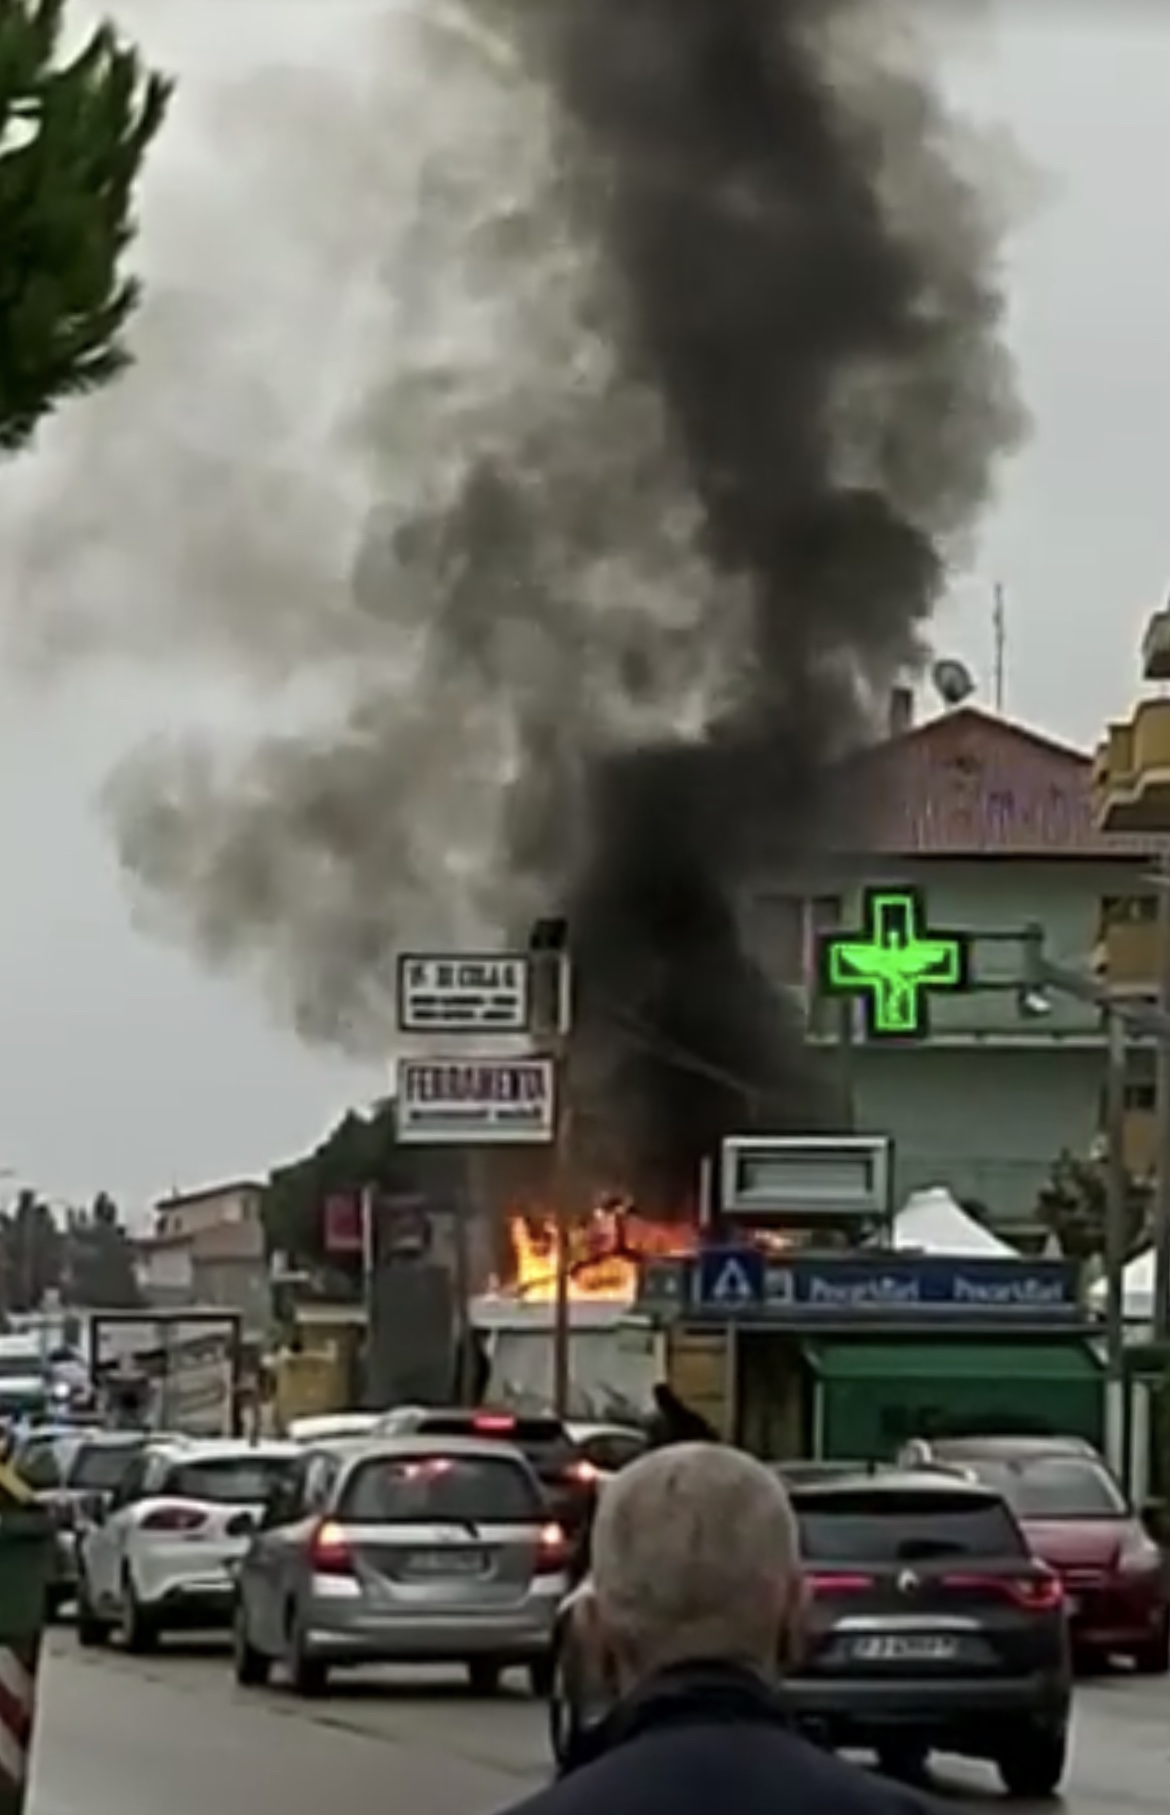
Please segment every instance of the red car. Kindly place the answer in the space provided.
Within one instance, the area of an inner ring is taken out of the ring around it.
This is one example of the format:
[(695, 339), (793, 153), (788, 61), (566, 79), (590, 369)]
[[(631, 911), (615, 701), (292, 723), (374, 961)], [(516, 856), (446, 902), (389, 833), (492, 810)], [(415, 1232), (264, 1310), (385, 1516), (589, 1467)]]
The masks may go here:
[(1035, 1554), (1059, 1574), (1064, 1588), (1078, 1657), (1087, 1663), (1111, 1655), (1128, 1656), (1141, 1674), (1162, 1675), (1170, 1671), (1170, 1570), (1161, 1548), (1153, 1542), (1105, 1463), (1084, 1444), (988, 1438), (938, 1441), (930, 1445), (932, 1462), (959, 1468), (996, 1487), (1011, 1504)]

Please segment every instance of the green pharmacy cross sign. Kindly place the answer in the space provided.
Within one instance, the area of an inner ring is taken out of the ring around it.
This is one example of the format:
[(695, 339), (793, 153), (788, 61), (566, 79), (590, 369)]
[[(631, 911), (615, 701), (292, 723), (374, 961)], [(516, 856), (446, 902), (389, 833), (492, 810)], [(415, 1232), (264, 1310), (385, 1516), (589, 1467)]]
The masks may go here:
[(857, 932), (832, 932), (819, 938), (818, 957), (820, 989), (831, 998), (861, 997), (867, 1038), (878, 1040), (923, 1040), (930, 1032), (929, 1003), (932, 993), (953, 994), (970, 988), (970, 936), (962, 933), (943, 931), (929, 927), (921, 890), (877, 888), (864, 891), (863, 927)]

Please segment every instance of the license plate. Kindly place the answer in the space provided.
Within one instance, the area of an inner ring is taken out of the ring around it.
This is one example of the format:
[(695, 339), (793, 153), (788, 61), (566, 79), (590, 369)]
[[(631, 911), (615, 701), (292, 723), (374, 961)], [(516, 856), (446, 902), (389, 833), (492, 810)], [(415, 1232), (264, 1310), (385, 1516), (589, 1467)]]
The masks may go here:
[(419, 1551), (410, 1554), (406, 1561), (407, 1573), (430, 1578), (451, 1577), (463, 1578), (482, 1574), (486, 1566), (486, 1553), (478, 1550), (464, 1549)]
[(935, 1662), (954, 1658), (958, 1651), (958, 1640), (955, 1636), (935, 1634), (875, 1634), (856, 1638), (851, 1645), (851, 1655), (860, 1661), (875, 1662)]

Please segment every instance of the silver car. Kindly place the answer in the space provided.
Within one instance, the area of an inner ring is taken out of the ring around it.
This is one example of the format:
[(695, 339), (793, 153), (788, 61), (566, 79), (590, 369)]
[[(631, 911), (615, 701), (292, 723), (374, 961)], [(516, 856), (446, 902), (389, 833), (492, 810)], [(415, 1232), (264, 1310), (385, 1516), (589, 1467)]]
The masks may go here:
[(106, 1506), (96, 1507), (77, 1544), (77, 1634), (82, 1646), (101, 1645), (115, 1630), (129, 1651), (149, 1651), (166, 1629), (200, 1629), (230, 1624), (234, 1603), (234, 1568), (248, 1545), (258, 1515), (269, 1500), (273, 1484), (303, 1453), (290, 1443), (231, 1440), (180, 1440), (146, 1446), (133, 1458)]
[(551, 1682), (553, 1628), (566, 1587), (567, 1544), (562, 1528), (549, 1521), (536, 1475), (520, 1452), (491, 1439), (421, 1437), (341, 1441), (306, 1454), (297, 1475), (277, 1490), (239, 1569), (234, 1648), (237, 1681), (246, 1686), (263, 1685), (278, 1662), (298, 1694), (322, 1694), (331, 1667), (393, 1662), (464, 1663), (474, 1692), (492, 1693), (506, 1667), (526, 1666), (534, 1693), (546, 1695)]

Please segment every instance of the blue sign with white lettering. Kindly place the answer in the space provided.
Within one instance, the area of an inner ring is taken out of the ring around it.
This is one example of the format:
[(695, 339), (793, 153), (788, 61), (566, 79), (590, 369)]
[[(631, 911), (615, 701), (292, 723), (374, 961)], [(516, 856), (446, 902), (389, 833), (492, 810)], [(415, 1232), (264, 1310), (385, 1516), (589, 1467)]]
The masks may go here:
[(765, 1297), (766, 1273), (765, 1257), (760, 1250), (711, 1247), (700, 1250), (697, 1258), (694, 1285), (695, 1297), (700, 1304), (732, 1310), (762, 1303)]
[[(675, 1303), (689, 1301), (695, 1309), (734, 1317), (793, 1316), (799, 1321), (836, 1315), (899, 1318), (943, 1313), (959, 1317), (1077, 1318), (1078, 1314), (1077, 1269), (1065, 1261), (901, 1255), (894, 1253), (775, 1257), (756, 1249), (719, 1247), (701, 1250), (689, 1264), (689, 1291), (674, 1293)], [(644, 1300), (663, 1298), (661, 1290), (644, 1293)], [(677, 1261), (681, 1289), (685, 1263)]]

